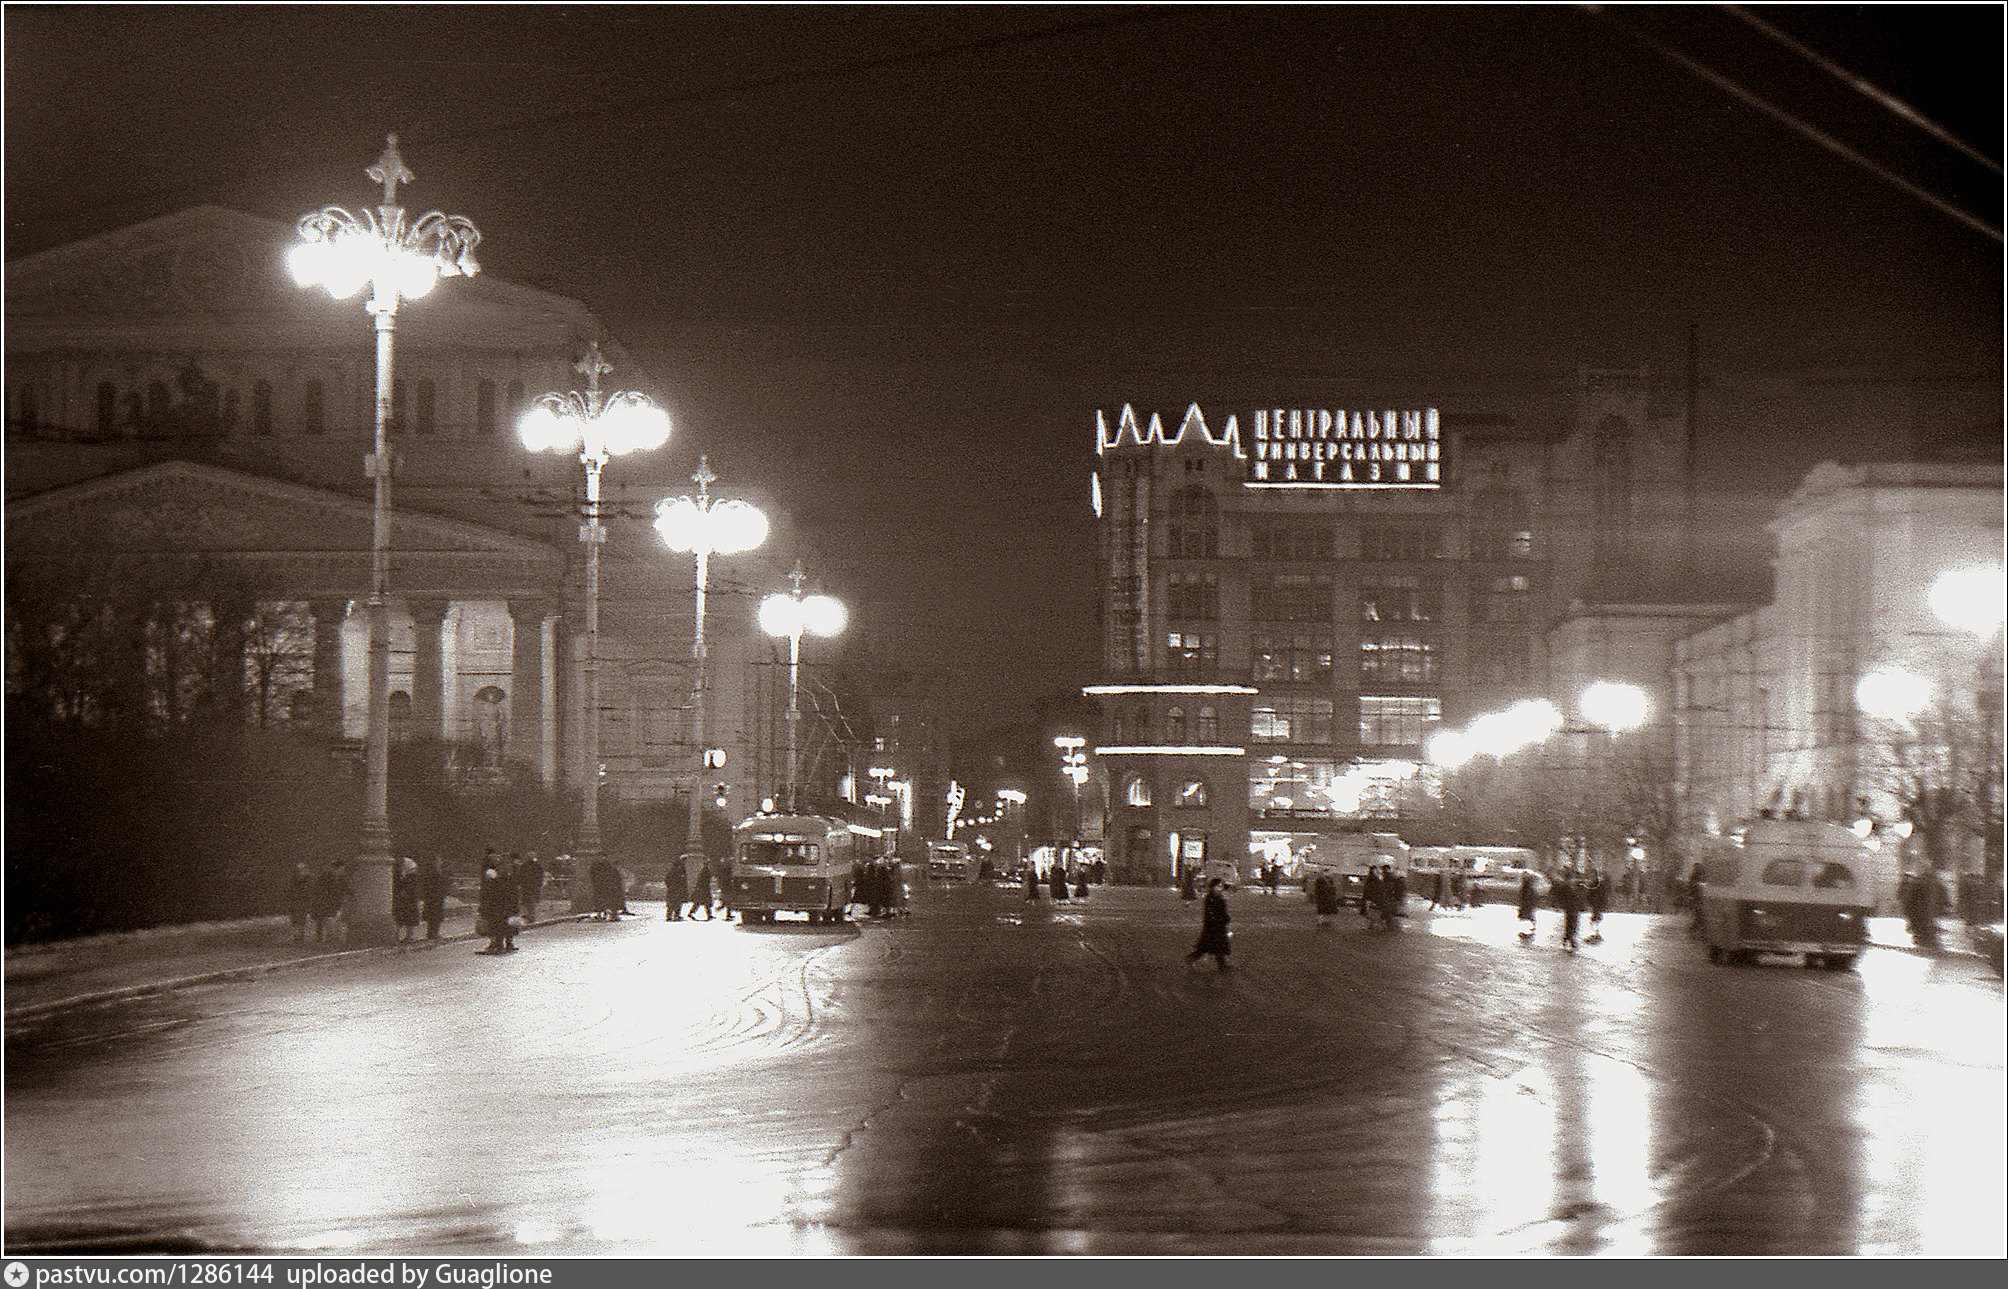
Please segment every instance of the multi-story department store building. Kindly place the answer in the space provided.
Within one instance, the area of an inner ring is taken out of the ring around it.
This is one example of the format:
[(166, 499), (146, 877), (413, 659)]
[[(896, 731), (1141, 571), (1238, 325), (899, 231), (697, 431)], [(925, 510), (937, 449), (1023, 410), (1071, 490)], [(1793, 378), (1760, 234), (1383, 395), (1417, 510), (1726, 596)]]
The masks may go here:
[(1213, 858), (1248, 866), (1330, 832), (1395, 830), (1433, 791), (1422, 748), (1433, 730), (1547, 691), (1544, 634), (1577, 602), (1674, 598), (1693, 562), (1690, 419), (1653, 406), (1644, 371), (1585, 371), (1559, 407), (1200, 407), (1168, 419), (1155, 412), (1098, 413), (1095, 494), (1099, 519), (1104, 676), (1087, 690), (1103, 704), (1100, 756), (1110, 792), (1106, 851), (1123, 879), (1159, 883)]

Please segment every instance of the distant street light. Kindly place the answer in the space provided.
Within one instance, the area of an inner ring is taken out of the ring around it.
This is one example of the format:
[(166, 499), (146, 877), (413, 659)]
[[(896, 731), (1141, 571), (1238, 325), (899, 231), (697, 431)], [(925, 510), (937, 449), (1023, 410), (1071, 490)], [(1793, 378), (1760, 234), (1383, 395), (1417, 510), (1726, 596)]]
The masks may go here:
[(1933, 687), (1928, 679), (1901, 667), (1887, 667), (1861, 677), (1856, 686), (1856, 700), (1862, 711), (1871, 716), (1892, 721), (1906, 719), (1922, 711), (1930, 704)]
[(786, 809), (789, 814), (797, 811), (798, 778), (799, 674), (801, 639), (805, 630), (819, 636), (829, 637), (841, 633), (846, 623), (846, 609), (840, 601), (825, 595), (802, 597), (801, 590), (804, 575), (798, 562), (791, 576), (792, 593), (768, 596), (759, 609), (759, 622), (769, 636), (789, 638), (790, 644)]
[(1930, 605), (1941, 620), (1984, 640), (2002, 627), (2004, 619), (2004, 604), (2008, 604), (2008, 584), (2004, 584), (2003, 570), (1998, 565), (1947, 571), (1935, 580), (1929, 592)]
[(655, 525), (662, 539), (671, 550), (694, 553), (696, 572), (693, 647), (693, 716), (699, 763), (693, 770), (686, 846), (683, 858), (688, 872), (704, 862), (701, 828), (701, 791), (706, 769), (714, 768), (705, 721), (706, 656), (704, 624), (709, 557), (713, 554), (731, 554), (751, 550), (765, 540), (769, 527), (767, 516), (756, 507), (737, 499), (714, 503), (708, 493), (709, 484), (717, 480), (704, 457), (691, 480), (698, 484), (698, 496), (667, 499), (658, 504)]
[(1636, 685), (1599, 680), (1586, 687), (1580, 698), (1579, 710), (1589, 724), (1612, 733), (1634, 729), (1644, 724), (1650, 712), (1650, 700), (1645, 691)]
[[(586, 477), (586, 517), (579, 534), (587, 549), (585, 682), (581, 720), (583, 768), (581, 817), (573, 855), (575, 875), (586, 873), (602, 853), (597, 811), (599, 782), (599, 681), (597, 665), (599, 552), (605, 536), (600, 511), (600, 477), (602, 468), (615, 455), (658, 448), (667, 440), (671, 428), (669, 416), (640, 393), (625, 391), (602, 397), (599, 377), (612, 371), (595, 341), (573, 369), (588, 378), (585, 397), (571, 391), (542, 394), (519, 424), (519, 439), (532, 451), (576, 451)], [(591, 912), (594, 903), (587, 882), (572, 882), (573, 912)]]
[(395, 318), (400, 300), (423, 297), (440, 276), (472, 276), (480, 270), (472, 253), (481, 235), (468, 219), (431, 212), (409, 225), (397, 200), (397, 186), (414, 178), (403, 162), (392, 133), (379, 160), (364, 173), (383, 185), (382, 204), (359, 215), (333, 205), (299, 219), (300, 242), (287, 255), (288, 268), (299, 286), (322, 286), (337, 299), (347, 299), (368, 285), (376, 335), (376, 386), (373, 451), (365, 460), (366, 472), (374, 481), (363, 815), (357, 869), (352, 875), (351, 938), (368, 943), (390, 943), (394, 936), (390, 904), (392, 841), (388, 816), (389, 645), (387, 617), (391, 460), (385, 439), (393, 392)]

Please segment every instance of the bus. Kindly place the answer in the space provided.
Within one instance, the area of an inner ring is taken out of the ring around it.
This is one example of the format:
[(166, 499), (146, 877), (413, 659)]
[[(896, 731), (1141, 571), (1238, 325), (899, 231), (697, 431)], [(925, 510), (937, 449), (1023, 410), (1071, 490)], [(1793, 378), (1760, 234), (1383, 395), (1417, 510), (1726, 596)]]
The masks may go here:
[(1712, 841), (1703, 859), (1699, 934), (1713, 963), (1753, 962), (1760, 953), (1800, 955), (1808, 968), (1851, 969), (1869, 944), (1867, 921), (1873, 912), (1870, 882), (1874, 846), (1844, 825), (1824, 821), (1760, 819)]
[(852, 897), (853, 868), (877, 856), (878, 831), (832, 818), (808, 815), (761, 814), (746, 819), (735, 827), (730, 906), (748, 923), (772, 922), (777, 912), (802, 912), (811, 924), (843, 922)]
[(966, 843), (947, 841), (930, 841), (927, 845), (927, 876), (932, 881), (968, 881), (972, 875)]

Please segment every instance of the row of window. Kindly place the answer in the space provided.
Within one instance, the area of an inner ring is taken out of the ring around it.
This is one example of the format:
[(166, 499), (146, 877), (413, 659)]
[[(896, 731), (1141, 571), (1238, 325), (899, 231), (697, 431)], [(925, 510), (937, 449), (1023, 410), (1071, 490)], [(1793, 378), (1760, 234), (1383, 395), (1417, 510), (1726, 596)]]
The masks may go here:
[[(1248, 737), (1251, 743), (1330, 744), (1336, 742), (1336, 704), (1331, 698), (1287, 696), (1260, 696), (1252, 704)], [(1441, 699), (1433, 696), (1361, 696), (1358, 700), (1358, 744), (1365, 746), (1418, 747), (1441, 717)], [(1220, 740), (1218, 708), (1198, 705), (1191, 719), (1182, 704), (1166, 709), (1162, 741), (1165, 746), (1217, 746)], [(1111, 740), (1119, 745), (1146, 740), (1150, 725), (1148, 709), (1115, 710), (1111, 716)]]
[[(1251, 637), (1249, 677), (1256, 683), (1280, 682), (1328, 685), (1334, 680), (1336, 648), (1330, 631), (1255, 631)], [(1358, 679), (1364, 684), (1436, 684), (1442, 679), (1440, 646), (1435, 640), (1420, 636), (1383, 634), (1358, 641)], [(1474, 676), (1483, 683), (1504, 685), (1526, 681), (1529, 669), (1526, 645), (1520, 637), (1477, 637), (1472, 644)], [(1168, 676), (1207, 680), (1219, 674), (1218, 633), (1174, 630), (1167, 633), (1166, 668)]]
[[(1250, 554), (1255, 560), (1312, 562), (1338, 559), (1336, 533), (1329, 527), (1308, 528), (1283, 525), (1250, 525)], [(1363, 528), (1359, 534), (1358, 559), (1381, 562), (1424, 562), (1446, 559), (1450, 555), (1442, 531), (1431, 527)], [(1474, 529), (1469, 535), (1468, 556), (1473, 561), (1519, 561), (1533, 558), (1532, 532), (1526, 529)], [(1167, 533), (1167, 556), (1177, 559), (1216, 559), (1221, 556), (1217, 525), (1173, 522)]]
[[(271, 381), (255, 380), (247, 390), (225, 389), (196, 373), (186, 373), (174, 388), (156, 378), (143, 389), (122, 389), (111, 381), (101, 381), (95, 389), (95, 431), (99, 437), (267, 437), (279, 432), (280, 413)], [(437, 383), (428, 377), (412, 380), (394, 379), (386, 429), (392, 433), (435, 434), (442, 429)], [(512, 419), (526, 407), (522, 381), (510, 381), (502, 390), (499, 404), (497, 382), (485, 379), (477, 382), (472, 430), (476, 436), (493, 436), (504, 419)], [(319, 436), (327, 431), (328, 390), (321, 380), (305, 380), (300, 384), (296, 413), (299, 433)], [(13, 430), (33, 437), (46, 428), (38, 390), (26, 384), (16, 392)]]
[[(1329, 573), (1270, 573), (1249, 577), (1249, 617), (1256, 621), (1299, 622), (1329, 622), (1335, 620), (1335, 580)], [(1440, 580), (1413, 576), (1373, 574), (1360, 577), (1355, 600), (1358, 619), (1363, 622), (1435, 622), (1443, 619), (1443, 587)], [(1218, 572), (1174, 571), (1166, 577), (1166, 617), (1178, 621), (1212, 621), (1220, 619)], [(1518, 622), (1528, 620), (1531, 580), (1523, 574), (1488, 577), (1472, 588), (1472, 620), (1491, 622)]]

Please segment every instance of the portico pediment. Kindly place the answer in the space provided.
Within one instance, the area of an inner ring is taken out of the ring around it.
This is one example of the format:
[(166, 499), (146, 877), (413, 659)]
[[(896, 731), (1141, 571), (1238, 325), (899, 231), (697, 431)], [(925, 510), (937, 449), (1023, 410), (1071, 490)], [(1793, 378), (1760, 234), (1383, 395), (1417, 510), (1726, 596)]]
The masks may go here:
[[(354, 566), (367, 566), (372, 543), (373, 509), (370, 500), (194, 463), (174, 460), (42, 493), (8, 505), (5, 518), (8, 562), (24, 559), (204, 557), (234, 562), (327, 567), (345, 582), (354, 576)], [(548, 545), (482, 526), (393, 508), (390, 545), (394, 564), (517, 574), (505, 580), (511, 587), (560, 575), (564, 554)]]

